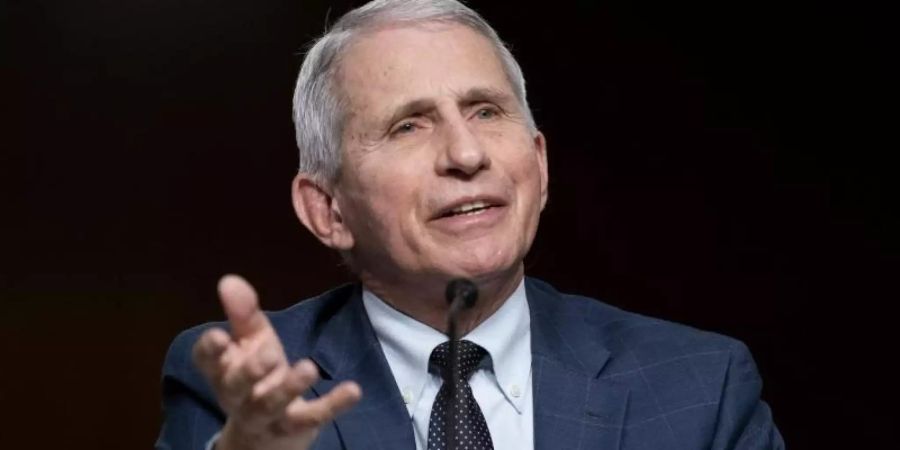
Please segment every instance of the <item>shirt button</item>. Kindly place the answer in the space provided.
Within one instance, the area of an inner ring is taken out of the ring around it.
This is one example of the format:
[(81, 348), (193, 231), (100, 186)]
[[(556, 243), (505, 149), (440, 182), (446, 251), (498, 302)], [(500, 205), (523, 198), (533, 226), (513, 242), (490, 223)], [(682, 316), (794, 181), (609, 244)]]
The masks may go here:
[(412, 402), (413, 396), (410, 388), (404, 388), (402, 392), (402, 396), (404, 403), (408, 405)]
[(510, 394), (514, 397), (519, 398), (522, 394), (522, 392), (520, 388), (517, 384), (514, 384), (510, 386)]

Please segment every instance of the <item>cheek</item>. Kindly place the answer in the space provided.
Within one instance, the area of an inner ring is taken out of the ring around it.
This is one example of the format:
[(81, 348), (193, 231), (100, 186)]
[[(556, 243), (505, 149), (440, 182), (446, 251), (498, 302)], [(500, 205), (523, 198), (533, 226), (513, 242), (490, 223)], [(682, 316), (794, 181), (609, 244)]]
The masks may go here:
[(530, 151), (526, 154), (521, 153), (512, 166), (511, 175), (515, 184), (520, 203), (522, 224), (527, 234), (531, 234), (536, 229), (542, 207), (542, 184), (543, 176), (539, 156), (536, 151)]
[(369, 227), (383, 244), (389, 244), (397, 239), (396, 234), (409, 234), (411, 225), (410, 219), (414, 219), (417, 209), (417, 194), (419, 190), (416, 175), (416, 171), (403, 161), (399, 159), (376, 165), (372, 164), (360, 167), (362, 174), (359, 179), (361, 188), (355, 202), (358, 209), (366, 212), (366, 219), (369, 223)]
[(534, 188), (540, 190), (540, 185), (542, 177), (541, 164), (538, 153), (528, 141), (517, 142), (515, 147), (504, 153), (503, 164), (507, 169), (510, 177), (520, 191), (525, 190), (529, 192)]

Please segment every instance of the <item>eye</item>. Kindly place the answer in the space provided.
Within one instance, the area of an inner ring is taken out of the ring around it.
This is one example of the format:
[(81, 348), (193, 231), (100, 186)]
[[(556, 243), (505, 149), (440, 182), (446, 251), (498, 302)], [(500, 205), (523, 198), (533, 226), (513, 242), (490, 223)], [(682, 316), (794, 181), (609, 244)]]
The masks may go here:
[(413, 131), (418, 127), (412, 122), (404, 122), (399, 125), (395, 127), (391, 134), (405, 134), (409, 133)]
[(479, 109), (476, 114), (477, 117), (484, 120), (491, 119), (497, 116), (499, 112), (495, 108), (491, 107), (484, 107), (486, 108)]

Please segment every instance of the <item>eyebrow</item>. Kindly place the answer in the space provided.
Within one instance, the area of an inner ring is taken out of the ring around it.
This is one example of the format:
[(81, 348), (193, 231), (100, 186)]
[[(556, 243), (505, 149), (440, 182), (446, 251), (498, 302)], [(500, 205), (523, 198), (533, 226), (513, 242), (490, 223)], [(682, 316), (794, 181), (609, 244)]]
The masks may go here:
[(460, 97), (460, 104), (467, 106), (475, 103), (488, 102), (502, 105), (511, 102), (515, 97), (509, 93), (502, 90), (491, 87), (475, 87), (464, 92)]
[(394, 110), (387, 120), (383, 122), (383, 127), (389, 127), (403, 118), (414, 115), (423, 114), (436, 108), (435, 101), (428, 99), (415, 99), (404, 103)]
[[(466, 107), (475, 104), (485, 102), (493, 103), (501, 106), (506, 105), (514, 100), (514, 96), (510, 93), (491, 87), (475, 87), (467, 90), (458, 95), (458, 99), (457, 103), (461, 106)], [(435, 109), (437, 104), (431, 99), (421, 98), (408, 101), (395, 108), (389, 117), (383, 123), (385, 127), (389, 127), (398, 121), (409, 116), (424, 114)]]

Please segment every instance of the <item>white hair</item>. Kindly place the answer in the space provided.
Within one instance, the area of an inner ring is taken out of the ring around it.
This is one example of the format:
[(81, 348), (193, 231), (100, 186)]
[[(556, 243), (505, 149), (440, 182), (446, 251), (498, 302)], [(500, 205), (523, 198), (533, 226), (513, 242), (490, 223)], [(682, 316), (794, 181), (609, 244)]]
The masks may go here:
[(495, 31), (479, 14), (459, 1), (451, 0), (374, 0), (345, 14), (321, 37), (314, 42), (305, 58), (298, 76), (293, 99), (293, 117), (299, 154), (299, 171), (309, 175), (320, 182), (330, 184), (336, 180), (340, 172), (345, 100), (338, 90), (335, 79), (338, 63), (342, 53), (353, 39), (363, 31), (379, 25), (397, 23), (445, 22), (465, 25), (484, 36), (490, 41), (498, 55), (506, 75), (520, 104), (528, 127), (535, 133), (536, 127), (527, 102), (524, 77), (520, 66)]

